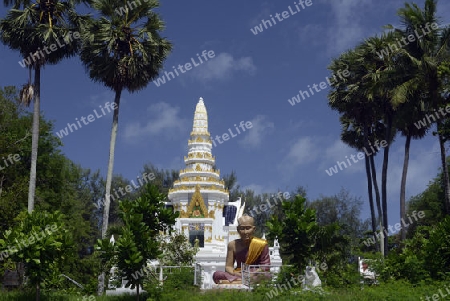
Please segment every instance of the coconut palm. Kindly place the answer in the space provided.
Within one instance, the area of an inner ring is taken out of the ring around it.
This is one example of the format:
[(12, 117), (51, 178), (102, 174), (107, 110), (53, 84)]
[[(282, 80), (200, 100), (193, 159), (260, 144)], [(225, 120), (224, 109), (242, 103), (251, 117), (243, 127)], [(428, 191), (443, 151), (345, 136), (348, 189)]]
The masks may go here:
[[(398, 58), (396, 52), (390, 51), (386, 54), (381, 51), (388, 48), (398, 36), (390, 31), (381, 35), (372, 37), (366, 40), (363, 46), (368, 68), (365, 78), (368, 83), (366, 93), (366, 97), (377, 105), (381, 117), (378, 121), (383, 125), (384, 131), (383, 140), (388, 143), (383, 149), (383, 158), (381, 178), (381, 204), (383, 217), (382, 220), (382, 230), (388, 229), (387, 191), (388, 168), (390, 148), (397, 133), (395, 123), (398, 118), (398, 108), (393, 100), (393, 90), (401, 83), (397, 78), (397, 70), (396, 66)], [(386, 257), (388, 250), (388, 236), (384, 235), (384, 251), (383, 253)]]
[[(5, 7), (13, 4), (13, 8), (8, 12), (6, 17), (0, 20), (0, 41), (11, 49), (19, 51), (24, 58), (19, 64), (29, 69), (29, 81), (22, 89), (20, 94), (22, 102), (29, 105), (34, 98), (33, 124), (32, 129), (32, 147), (28, 204), (28, 211), (31, 212), (34, 208), (35, 191), (39, 133), (41, 71), (42, 67), (48, 64), (56, 64), (65, 58), (75, 56), (80, 42), (72, 35), (78, 31), (78, 24), (82, 17), (78, 16), (74, 9), (74, 3), (70, 1), (48, 0), (38, 0), (34, 2), (26, 0), (4, 0)], [(34, 84), (31, 83), (31, 74), (34, 70)]]
[[(429, 109), (427, 113), (432, 113), (437, 110), (449, 101), (442, 95), (443, 89), (443, 82), (439, 72), (440, 67), (445, 64), (450, 60), (450, 27), (440, 28), (436, 25), (439, 23), (436, 14), (436, 0), (426, 0), (423, 10), (415, 4), (406, 3), (404, 8), (398, 9), (398, 14), (405, 29), (395, 29), (405, 37), (410, 34), (419, 33), (422, 37), (410, 43), (405, 47), (412, 70), (415, 70), (410, 79), (400, 86), (394, 95), (394, 101), (401, 103), (405, 101), (412, 93), (416, 93), (420, 90), (424, 92), (421, 95)], [(437, 133), (440, 146), (442, 170), (444, 175), (445, 203), (447, 214), (450, 214), (450, 183), (446, 161), (445, 140), (443, 134), (443, 120), (438, 118), (436, 121), (437, 127)]]
[[(383, 124), (378, 121), (381, 119), (381, 112), (377, 103), (367, 97), (366, 92), (371, 84), (370, 78), (367, 75), (373, 66), (370, 64), (372, 53), (361, 44), (353, 50), (348, 51), (333, 61), (329, 68), (336, 74), (344, 69), (349, 68), (351, 76), (333, 83), (332, 88), (328, 96), (330, 107), (337, 110), (341, 113), (340, 119), (342, 127), (341, 140), (348, 145), (361, 151), (368, 150), (371, 154), (370, 145), (373, 145), (376, 140), (380, 140), (383, 136), (384, 128)], [(374, 159), (376, 152), (369, 155), (364, 151), (369, 202), (371, 213), (373, 235), (376, 241), (377, 220), (382, 229), (383, 214), (377, 180)], [(375, 190), (376, 203), (378, 219), (375, 214), (375, 207), (373, 197), (373, 190)], [(384, 240), (380, 240), (381, 250), (383, 252)]]
[[(418, 129), (414, 124), (415, 121), (422, 119), (425, 115), (423, 110), (421, 110), (421, 103), (420, 95), (415, 95), (411, 100), (403, 105), (399, 110), (400, 114), (397, 127), (402, 136), (405, 136), (404, 155), (404, 159), (401, 183), (400, 192), (400, 220), (406, 220), (406, 180), (409, 162), (410, 144), (412, 139), (422, 139), (426, 134), (429, 128), (425, 127)], [(400, 236), (401, 240), (406, 239), (406, 229), (402, 227)]]
[[(384, 78), (384, 86), (380, 91), (387, 90), (391, 105), (395, 115), (393, 122), (393, 127), (397, 128), (400, 133), (406, 137), (405, 142), (405, 149), (404, 160), (400, 191), (400, 218), (406, 218), (406, 178), (407, 174), (411, 139), (419, 139), (424, 137), (429, 127), (417, 128), (414, 123), (425, 116), (424, 103), (421, 91), (420, 82), (410, 80), (414, 79), (417, 71), (410, 63), (409, 54), (405, 48), (393, 47), (389, 47), (389, 54), (385, 53), (382, 58), (387, 64), (380, 65), (384, 67), (376, 70), (382, 83)], [(384, 35), (386, 40), (381, 40), (376, 37), (368, 39), (367, 43), (373, 54), (380, 53), (382, 47), (394, 43), (404, 37), (400, 31), (394, 31)], [(404, 239), (406, 235), (406, 229), (401, 228), (401, 238)], [(385, 61), (386, 57), (389, 61)]]
[[(122, 15), (118, 14), (125, 3), (121, 0), (92, 0), (90, 6), (101, 14), (98, 19), (91, 19), (83, 25), (81, 59), (91, 79), (104, 85), (115, 92), (113, 118), (110, 141), (109, 158), (106, 182), (105, 197), (102, 225), (102, 238), (106, 237), (109, 215), (111, 186), (113, 171), (115, 146), (118, 127), (118, 122), (121, 94), (124, 89), (132, 93), (145, 88), (152, 80), (156, 78), (163, 65), (164, 61), (171, 50), (171, 43), (165, 38), (160, 36), (160, 32), (164, 27), (162, 20), (153, 10), (159, 6), (158, 0), (136, 1), (139, 5), (131, 9), (126, 8)], [(103, 293), (104, 273), (99, 278), (99, 294)]]
[[(399, 35), (394, 32), (389, 32), (379, 36), (370, 37), (352, 51), (354, 58), (348, 62), (353, 72), (353, 79), (348, 82), (344, 81), (334, 86), (335, 90), (329, 94), (330, 106), (339, 110), (345, 119), (340, 119), (344, 122), (343, 141), (359, 148), (363, 147), (367, 149), (377, 140), (385, 140), (388, 144), (383, 149), (383, 157), (381, 187), (381, 205), (378, 190), (373, 154), (366, 163), (366, 174), (369, 182), (371, 177), (375, 188), (381, 233), (388, 227), (387, 192), (387, 176), (390, 146), (396, 135), (396, 121), (398, 117), (398, 109), (399, 103), (396, 103), (394, 98), (396, 89), (406, 80), (398, 68), (399, 56), (397, 52), (393, 51), (383, 52)], [(388, 248), (388, 236), (383, 234), (382, 253), (387, 256)], [(369, 198), (371, 197), (371, 188), (368, 184)], [(345, 54), (338, 59), (344, 58), (349, 55)], [(338, 64), (332, 68), (337, 70)]]

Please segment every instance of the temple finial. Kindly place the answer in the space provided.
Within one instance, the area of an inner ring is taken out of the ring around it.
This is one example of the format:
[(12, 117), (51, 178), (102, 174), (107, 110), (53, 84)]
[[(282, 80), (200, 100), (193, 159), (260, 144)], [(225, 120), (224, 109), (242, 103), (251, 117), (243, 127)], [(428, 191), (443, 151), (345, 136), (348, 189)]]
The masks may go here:
[(197, 102), (195, 113), (194, 112), (193, 131), (195, 133), (207, 133), (208, 131), (208, 118), (206, 108), (204, 104), (203, 99), (204, 98), (200, 97), (198, 103)]

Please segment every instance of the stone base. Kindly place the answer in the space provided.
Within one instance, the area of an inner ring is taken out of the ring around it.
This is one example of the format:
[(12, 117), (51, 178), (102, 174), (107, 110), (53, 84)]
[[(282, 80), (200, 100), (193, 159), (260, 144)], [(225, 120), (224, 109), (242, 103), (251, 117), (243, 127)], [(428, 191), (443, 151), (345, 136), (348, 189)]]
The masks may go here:
[(246, 290), (246, 291), (251, 289), (247, 286), (243, 284), (213, 284), (211, 287), (211, 289), (215, 289), (219, 290), (226, 289), (231, 289)]
[[(105, 293), (107, 295), (115, 296), (120, 295), (136, 295), (136, 289), (124, 288), (126, 287), (122, 287), (112, 290), (106, 290)], [(146, 293), (146, 291), (144, 290), (140, 289), (139, 294)]]

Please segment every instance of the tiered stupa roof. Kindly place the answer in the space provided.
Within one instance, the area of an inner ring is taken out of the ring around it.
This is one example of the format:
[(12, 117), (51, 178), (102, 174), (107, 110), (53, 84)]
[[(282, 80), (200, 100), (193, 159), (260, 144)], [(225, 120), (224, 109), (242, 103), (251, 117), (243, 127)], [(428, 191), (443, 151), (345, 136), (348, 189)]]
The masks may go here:
[(176, 200), (178, 194), (193, 193), (200, 188), (202, 193), (218, 194), (222, 195), (222, 199), (228, 200), (229, 194), (228, 190), (224, 188), (224, 181), (220, 179), (220, 171), (215, 169), (214, 170), (215, 160), (211, 153), (212, 143), (208, 129), (208, 118), (207, 111), (202, 98), (199, 98), (194, 115), (193, 128), (188, 141), (188, 155), (183, 158), (187, 168), (180, 170), (179, 179), (173, 183), (173, 189), (169, 190), (168, 198), (172, 200)]

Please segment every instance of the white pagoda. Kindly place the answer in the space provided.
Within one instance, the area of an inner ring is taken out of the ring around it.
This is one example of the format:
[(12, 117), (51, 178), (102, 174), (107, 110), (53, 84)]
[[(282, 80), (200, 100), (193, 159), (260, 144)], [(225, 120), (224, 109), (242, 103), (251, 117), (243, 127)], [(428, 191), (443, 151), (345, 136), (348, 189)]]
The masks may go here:
[(174, 182), (173, 189), (169, 190), (168, 198), (175, 211), (180, 211), (180, 216), (175, 223), (175, 229), (185, 234), (193, 245), (196, 241), (200, 248), (197, 259), (201, 261), (207, 260), (224, 261), (229, 235), (234, 239), (239, 238), (235, 228), (231, 234), (225, 224), (224, 209), (229, 200), (229, 193), (224, 186), (224, 181), (220, 179), (220, 171), (215, 169), (215, 158), (211, 154), (212, 143), (208, 129), (208, 115), (202, 98), (200, 98), (194, 114), (193, 128), (188, 141), (188, 154), (184, 158), (186, 169), (180, 170), (179, 179)]
[[(174, 182), (173, 188), (169, 190), (167, 206), (173, 206), (174, 211), (180, 212), (180, 217), (176, 220), (175, 229), (188, 237), (192, 245), (198, 244), (199, 250), (196, 256), (197, 266), (201, 266), (202, 282), (201, 289), (210, 288), (212, 284), (212, 275), (215, 270), (224, 270), (228, 242), (239, 238), (236, 227), (238, 217), (242, 215), (244, 206), (241, 206), (241, 199), (229, 203), (229, 192), (224, 186), (224, 181), (220, 179), (220, 171), (215, 169), (215, 158), (211, 154), (212, 143), (208, 127), (208, 117), (206, 107), (201, 97), (196, 106), (193, 123), (193, 128), (188, 141), (188, 155), (183, 158), (187, 167), (179, 172), (179, 180)], [(271, 260), (272, 264), (281, 266), (281, 259), (278, 252), (279, 246), (276, 240), (274, 248), (270, 248)]]

